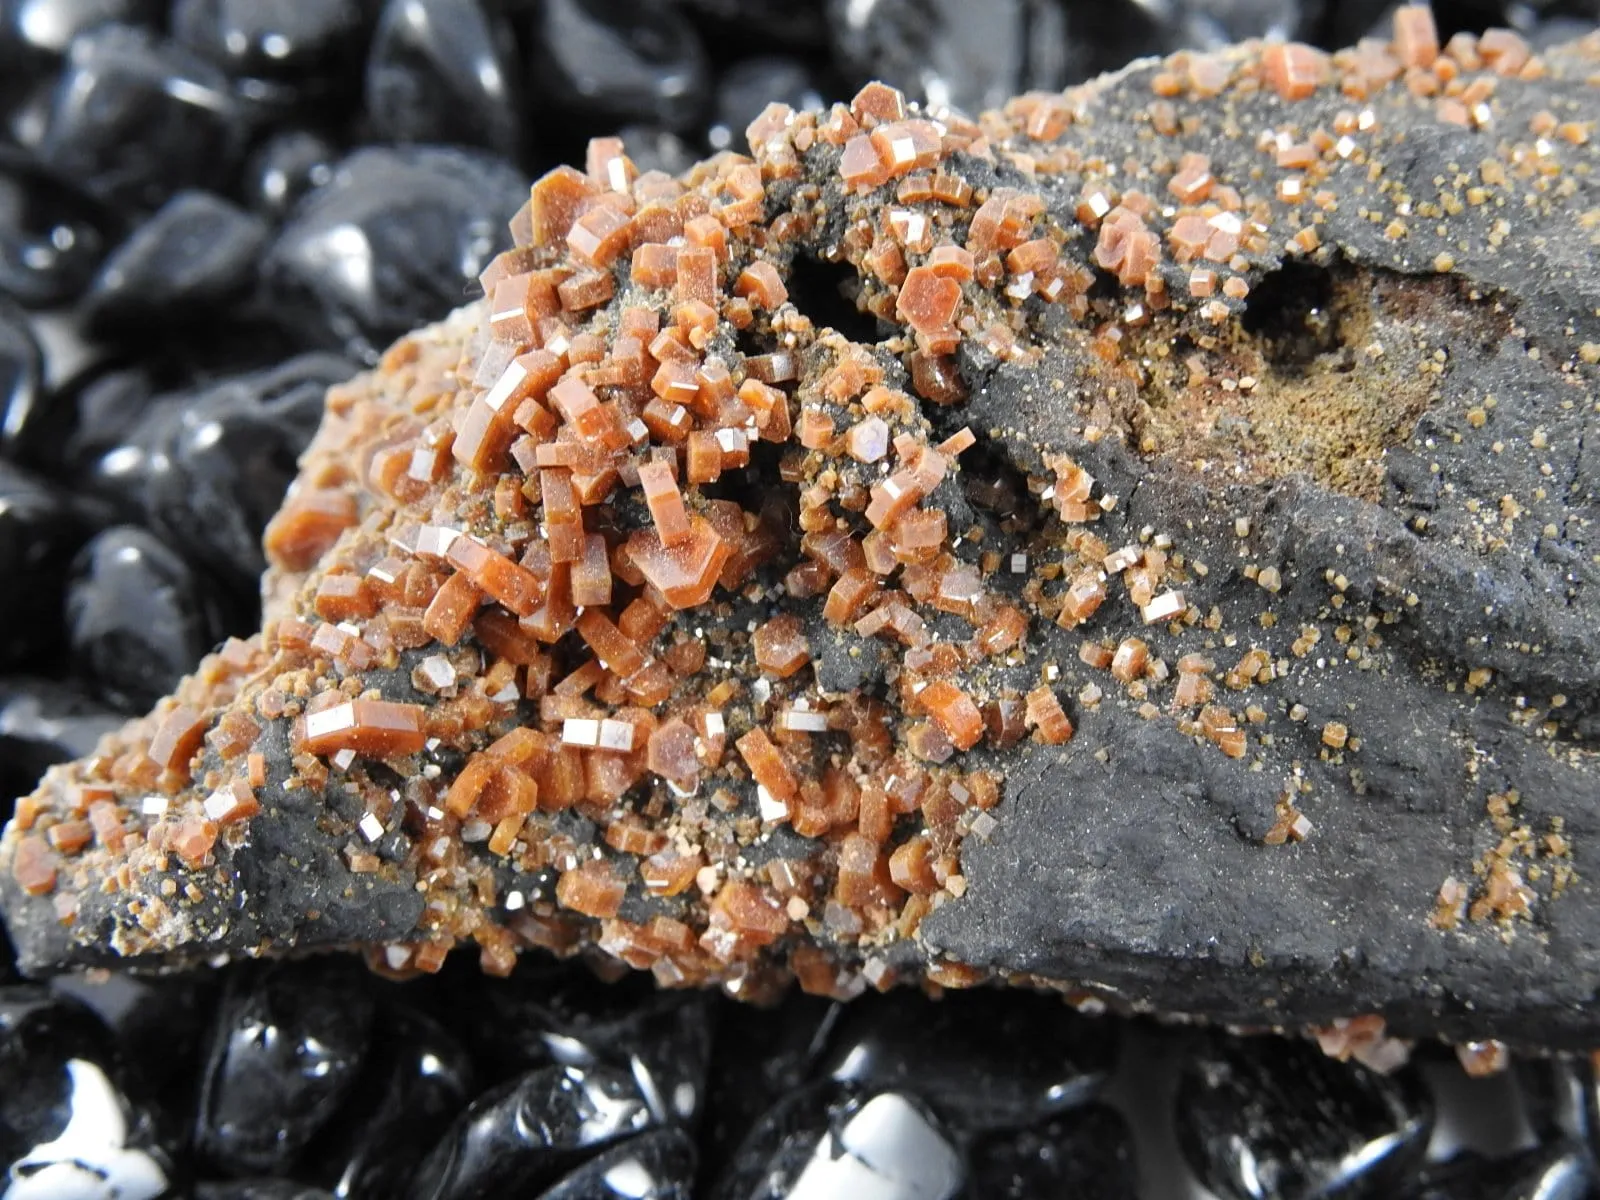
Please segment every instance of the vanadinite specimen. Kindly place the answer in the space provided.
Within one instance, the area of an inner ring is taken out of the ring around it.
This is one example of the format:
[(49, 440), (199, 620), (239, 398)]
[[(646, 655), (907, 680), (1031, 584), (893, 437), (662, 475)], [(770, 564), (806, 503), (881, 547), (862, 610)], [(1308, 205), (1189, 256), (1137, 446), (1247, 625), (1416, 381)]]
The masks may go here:
[(0, 894), (25, 967), (188, 961), (355, 945), (390, 973), (435, 971), (454, 946), (505, 973), (521, 948), (594, 949), (675, 984), (764, 996), (786, 980), (835, 997), (896, 983), (1048, 982), (1075, 996), (1253, 1025), (1318, 1024), (1342, 1052), (1381, 1053), (1383, 1032), (1582, 1045), (1600, 1036), (1600, 913), (1589, 878), (1600, 822), (1600, 403), (1600, 38), (1536, 56), (1510, 33), (1438, 41), (1424, 9), (1402, 9), (1394, 36), (1331, 57), (1295, 44), (1176, 56), (1061, 95), (1027, 95), (978, 120), (918, 111), (881, 84), (822, 114), (771, 107), (749, 128), (752, 156), (725, 153), (677, 179), (637, 170), (614, 141), (538, 181), (476, 303), (395, 345), (375, 371), (331, 392), (322, 429), (270, 533), (265, 630), (209, 656), (175, 696), (22, 799), (0, 847)]

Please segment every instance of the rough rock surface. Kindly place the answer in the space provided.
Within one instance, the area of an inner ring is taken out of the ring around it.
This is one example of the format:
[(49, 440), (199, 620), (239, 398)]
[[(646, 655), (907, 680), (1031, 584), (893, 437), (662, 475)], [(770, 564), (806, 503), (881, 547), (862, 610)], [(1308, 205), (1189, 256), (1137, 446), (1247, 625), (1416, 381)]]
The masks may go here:
[[(375, 371), (331, 393), (327, 417), (269, 542), (267, 630), (208, 659), (171, 702), (41, 783), (0, 841), (0, 903), (28, 971), (359, 945), (392, 971), (434, 970), (452, 944), (475, 940), (493, 971), (526, 945), (597, 948), (676, 983), (715, 982), (757, 996), (794, 974), (807, 989), (843, 996), (896, 981), (1049, 983), (1074, 998), (1254, 1026), (1318, 1026), (1369, 1013), (1391, 1034), (1586, 1047), (1600, 1034), (1600, 912), (1590, 883), (1599, 819), (1600, 190), (1595, 177), (1600, 40), (1531, 56), (1513, 35), (1453, 39), (1441, 55), (1419, 10), (1401, 9), (1394, 40), (1339, 54), (1257, 45), (1145, 63), (1064, 95), (1027, 95), (977, 121), (907, 112), (887, 88), (815, 116), (771, 108), (750, 127), (753, 159), (722, 155), (673, 185), (598, 142), (588, 168), (543, 179), (480, 303), (397, 344)], [(597, 472), (579, 511), (645, 665), (629, 676), (553, 608), (542, 477), (576, 462)], [(664, 516), (639, 501), (639, 465), (670, 460), (689, 512), (745, 516), (687, 544), (732, 553), (714, 598), (671, 593), (638, 551)], [(485, 398), (534, 348), (595, 388), (625, 434), (597, 460), (608, 433), (570, 402), (502, 421)], [(683, 389), (703, 429), (761, 431), (745, 467), (723, 442), (722, 483), (698, 478), (665, 413)], [(694, 796), (646, 768), (635, 742), (677, 713), (698, 719)], [(302, 714), (357, 695), (403, 706), (406, 725), (310, 744)], [(485, 748), (515, 727), (540, 731), (530, 762), (582, 762), (576, 793), (541, 764), (536, 812), (509, 800), (522, 761)], [(944, 515), (938, 533), (873, 518), (866, 496), (929, 465), (940, 464), (915, 513)], [(416, 620), (454, 578), (479, 611), (449, 654)], [(825, 608), (863, 543), (872, 562), (891, 549), (871, 611)], [(761, 648), (775, 609), (794, 614), (811, 671)], [(614, 714), (631, 728), (620, 767), (573, 728)], [(757, 731), (811, 790), (774, 804), (773, 757), (740, 738)], [(752, 390), (737, 420), (702, 370), (715, 357)], [(674, 330), (677, 344), (618, 345), (646, 308)], [(558, 299), (553, 311), (496, 289), (532, 271)], [(541, 578), (491, 584), (472, 542)], [(708, 291), (687, 283), (689, 251), (723, 243)], [(665, 853), (688, 875), (657, 887), (636, 861)], [(902, 439), (873, 468), (870, 411)], [(857, 545), (832, 566), (815, 535), (828, 528)], [(727, 730), (725, 760), (706, 758), (710, 709)], [(817, 742), (792, 713), (838, 714)], [(892, 394), (840, 381), (852, 361)], [(480, 795), (510, 826), (472, 816)], [(703, 372), (674, 383), (673, 360)]]

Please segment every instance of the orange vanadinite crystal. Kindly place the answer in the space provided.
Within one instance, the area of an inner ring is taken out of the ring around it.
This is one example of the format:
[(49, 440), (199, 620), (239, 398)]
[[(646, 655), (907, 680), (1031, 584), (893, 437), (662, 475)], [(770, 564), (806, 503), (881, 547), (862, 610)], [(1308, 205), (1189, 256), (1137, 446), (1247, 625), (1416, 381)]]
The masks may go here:
[(297, 488), (292, 490), (283, 507), (269, 522), (264, 537), (266, 551), (273, 561), (290, 570), (306, 570), (327, 552), (342, 532), (357, 523), (357, 509), (354, 497), (341, 489)]
[(654, 461), (638, 467), (639, 481), (656, 528), (657, 535), (664, 547), (677, 547), (688, 541), (692, 535), (689, 517), (671, 470), (664, 462)]
[(640, 530), (629, 537), (625, 547), (629, 560), (674, 608), (688, 608), (704, 604), (709, 598), (733, 550), (704, 517), (691, 514), (689, 535), (676, 545), (668, 546), (656, 530)]
[(735, 745), (757, 783), (779, 801), (788, 801), (797, 794), (798, 784), (790, 767), (779, 750), (761, 728), (751, 730), (739, 738)]
[(761, 669), (780, 678), (787, 678), (801, 669), (811, 658), (803, 627), (798, 617), (791, 614), (781, 614), (768, 620), (754, 632), (753, 645), (756, 662)]
[(1331, 77), (1328, 55), (1316, 48), (1299, 43), (1270, 43), (1262, 52), (1261, 65), (1262, 75), (1269, 87), (1285, 100), (1300, 100), (1310, 96)]
[(1426, 4), (1405, 4), (1396, 9), (1393, 18), (1393, 50), (1403, 67), (1427, 68), (1432, 66), (1439, 53), (1438, 35), (1431, 9)]
[(1025, 721), (1028, 726), (1034, 728), (1037, 739), (1047, 744), (1060, 744), (1072, 739), (1074, 728), (1053, 691), (1048, 688), (1040, 687), (1028, 693), (1026, 698)]
[(187, 776), (190, 761), (200, 748), (209, 723), (202, 714), (191, 707), (180, 705), (170, 710), (162, 717), (148, 748), (149, 757), (160, 767), (172, 770)]
[(426, 739), (423, 727), (423, 708), (419, 705), (358, 698), (305, 714), (303, 748), (310, 754), (325, 755), (347, 749), (361, 755), (382, 758), (400, 757), (420, 752)]
[(966, 693), (948, 681), (940, 680), (929, 684), (918, 695), (918, 701), (930, 714), (954, 746), (960, 750), (970, 749), (982, 738), (984, 730), (983, 718), (977, 706)]
[(591, 917), (608, 918), (616, 916), (626, 895), (626, 886), (610, 862), (603, 860), (591, 860), (563, 872), (557, 882), (556, 899), (565, 907)]

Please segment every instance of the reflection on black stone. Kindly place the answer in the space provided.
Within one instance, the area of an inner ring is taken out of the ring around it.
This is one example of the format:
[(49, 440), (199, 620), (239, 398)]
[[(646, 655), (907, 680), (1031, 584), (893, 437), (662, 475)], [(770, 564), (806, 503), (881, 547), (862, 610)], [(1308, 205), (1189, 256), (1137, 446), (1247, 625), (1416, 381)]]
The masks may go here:
[(1412, 1072), (1386, 1077), (1354, 1063), (1339, 1063), (1311, 1043), (1275, 1038), (1215, 1038), (1199, 1043), (1183, 1064), (1175, 1105), (1175, 1125), (1184, 1157), (1206, 1185), (1223, 1197), (1239, 1200), (1297, 1200), (1332, 1195), (1387, 1196), (1421, 1159), (1433, 1124), (1433, 1104)]
[(87, 332), (98, 337), (125, 331), (225, 321), (231, 305), (248, 290), (254, 278), (256, 261), (269, 235), (264, 221), (209, 193), (185, 190), (172, 198), (107, 258), (82, 303)]
[(911, 991), (865, 996), (845, 1006), (820, 1068), (835, 1079), (871, 1090), (891, 1088), (913, 1092), (953, 1125), (971, 1130), (1022, 1126), (1088, 1101), (1097, 1093), (1115, 1063), (1114, 1026), (1075, 1015), (1058, 997), (977, 990), (951, 993), (936, 1004)]
[(482, 146), (508, 156), (516, 155), (523, 137), (517, 91), (518, 74), (511, 68), (515, 48), (512, 30), (501, 15), (476, 0), (389, 0), (383, 10), (366, 69), (366, 110), (380, 139), (404, 143), (439, 143)]
[(103, 705), (76, 684), (36, 678), (0, 677), (0, 813), (9, 816), (13, 799), (30, 791), (48, 766), (91, 753), (100, 738), (119, 726), (126, 718)]
[(602, 1154), (573, 1172), (542, 1195), (539, 1200), (692, 1200), (696, 1159), (694, 1141), (685, 1131), (673, 1128), (641, 1134)]
[(956, 1146), (929, 1112), (907, 1095), (890, 1091), (873, 1094), (833, 1084), (819, 1084), (792, 1095), (775, 1105), (755, 1127), (714, 1189), (716, 1200), (825, 1200), (846, 1196), (867, 1200), (952, 1200), (965, 1183), (965, 1166)]
[(552, 1067), (539, 1069), (481, 1095), (447, 1133), (419, 1171), (408, 1194), (412, 1200), (480, 1200), (531, 1193), (546, 1187), (598, 1150), (654, 1124), (648, 1103), (630, 1074), (612, 1067)]
[(53, 1200), (93, 1195), (129, 1200), (150, 1200), (167, 1192), (171, 1167), (152, 1143), (149, 1117), (120, 1090), (115, 1054), (107, 1031), (85, 1007), (37, 986), (0, 987), (0, 1130), (0, 1178), (10, 1182), (3, 1194), (10, 1200)]
[(278, 317), (308, 343), (341, 347), (371, 363), (390, 341), (466, 302), (481, 270), (495, 254), (509, 245), (508, 220), (527, 199), (526, 179), (500, 161), (472, 151), (426, 147), (363, 148), (340, 163), (328, 184), (309, 194), (269, 250), (264, 265)]
[(335, 971), (319, 963), (292, 964), (233, 975), (214, 1024), (195, 1130), (196, 1148), (221, 1171), (232, 1174), (289, 1172), (310, 1142), (345, 1102), (360, 1074), (372, 1039), (373, 1001), (354, 964), (343, 961)]
[(1124, 1118), (1103, 1105), (1092, 1105), (1080, 1111), (1047, 1119), (1020, 1131), (1000, 1133), (981, 1139), (972, 1151), (967, 1195), (973, 1200), (1032, 1200), (1037, 1197), (1073, 1196), (1096, 1197), (1132, 1197), (1138, 1194), (1138, 1173), (1135, 1167), (1133, 1137)]
[(68, 640), (76, 669), (96, 683), (107, 701), (135, 716), (148, 711), (161, 697), (172, 692), (181, 678), (220, 637), (224, 622), (199, 579), (181, 557), (153, 535), (136, 526), (118, 526), (98, 534), (80, 554), (66, 597)]
[(235, 105), (225, 77), (215, 67), (185, 49), (137, 28), (108, 24), (80, 36), (71, 46), (67, 68), (59, 79), (39, 150), (43, 160), (97, 197), (120, 206), (154, 205), (184, 186), (205, 186), (222, 181), (238, 148)]
[(673, 7), (659, 0), (549, 0), (540, 6), (531, 34), (536, 57), (531, 81), (540, 88), (544, 99), (557, 110), (582, 122), (582, 132), (603, 132), (630, 122), (660, 125), (684, 132), (698, 123), (709, 99), (709, 62), (695, 30)]
[(0, 144), (0, 292), (28, 308), (52, 307), (75, 299), (88, 284), (107, 249), (111, 220), (101, 207), (37, 165), (23, 152)]

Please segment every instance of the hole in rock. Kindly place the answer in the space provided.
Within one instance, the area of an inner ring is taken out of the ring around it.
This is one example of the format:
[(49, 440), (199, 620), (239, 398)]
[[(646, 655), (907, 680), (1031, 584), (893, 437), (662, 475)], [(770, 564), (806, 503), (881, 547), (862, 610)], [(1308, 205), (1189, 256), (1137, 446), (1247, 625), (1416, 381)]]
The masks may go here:
[(855, 268), (846, 262), (832, 264), (807, 255), (797, 255), (791, 267), (788, 285), (790, 298), (798, 309), (820, 327), (831, 327), (850, 340), (870, 345), (880, 340), (879, 323), (875, 317), (857, 307), (861, 284)]

